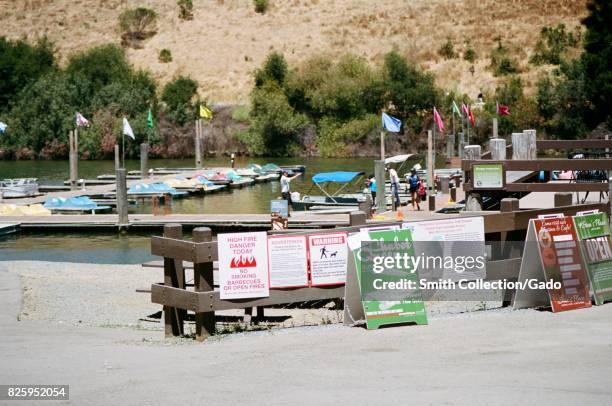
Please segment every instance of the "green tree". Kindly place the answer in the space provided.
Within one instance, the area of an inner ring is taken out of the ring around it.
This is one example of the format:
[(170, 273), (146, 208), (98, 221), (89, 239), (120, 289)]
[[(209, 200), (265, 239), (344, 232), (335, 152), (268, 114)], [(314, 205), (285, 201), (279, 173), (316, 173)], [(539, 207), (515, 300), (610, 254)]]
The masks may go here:
[(195, 80), (187, 76), (180, 76), (175, 79), (164, 86), (161, 98), (166, 105), (176, 121), (181, 125), (185, 123), (189, 120), (194, 117), (194, 107), (192, 101), (197, 92), (198, 84)]
[(46, 73), (55, 69), (55, 59), (52, 44), (44, 37), (35, 44), (31, 45), (24, 40), (18, 40), (14, 41), (8, 40), (4, 37), (0, 37), (0, 113), (8, 111), (10, 104), (24, 87), (33, 82)]
[(584, 52), (582, 59), (586, 77), (589, 78), (586, 89), (589, 99), (594, 105), (593, 114), (588, 116), (586, 120), (592, 128), (602, 121), (607, 121), (608, 128), (612, 128), (612, 117), (610, 113), (612, 104), (612, 2), (605, 0), (590, 0), (588, 4), (589, 15), (583, 20), (586, 30)]
[(256, 71), (255, 76), (255, 85), (259, 87), (263, 86), (268, 81), (275, 81), (279, 86), (283, 86), (288, 73), (287, 63), (282, 53), (276, 52), (276, 51), (269, 54), (262, 68)]

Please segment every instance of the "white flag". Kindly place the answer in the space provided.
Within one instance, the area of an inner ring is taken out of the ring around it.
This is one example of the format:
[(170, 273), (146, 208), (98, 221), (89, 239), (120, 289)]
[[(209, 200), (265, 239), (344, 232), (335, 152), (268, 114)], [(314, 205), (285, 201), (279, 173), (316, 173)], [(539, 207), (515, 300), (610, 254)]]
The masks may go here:
[(3, 122), (0, 122), (0, 133), (4, 133), (6, 130), (7, 126), (8, 125)]
[(77, 112), (76, 115), (76, 126), (79, 127), (89, 127), (90, 124), (89, 121), (82, 116), (81, 113)]
[(127, 119), (127, 118), (124, 117), (123, 120), (123, 135), (126, 135), (130, 137), (134, 140), (135, 140), (135, 137), (131, 127)]

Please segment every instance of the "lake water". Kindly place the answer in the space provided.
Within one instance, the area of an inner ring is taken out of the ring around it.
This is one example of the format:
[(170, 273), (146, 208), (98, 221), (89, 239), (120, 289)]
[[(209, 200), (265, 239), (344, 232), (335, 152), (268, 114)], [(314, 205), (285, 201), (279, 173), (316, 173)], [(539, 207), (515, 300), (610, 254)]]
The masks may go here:
[[(139, 263), (153, 259), (149, 254), (150, 234), (136, 234), (130, 231), (129, 235), (108, 232), (89, 232), (85, 234), (71, 233), (23, 233), (10, 236), (0, 237), (0, 260), (37, 260), (100, 263)], [(172, 201), (172, 212), (193, 214), (204, 213), (269, 213), (270, 200), (280, 196), (280, 186), (278, 182), (269, 182), (203, 196), (196, 196)], [(236, 167), (245, 167), (252, 163), (264, 164), (270, 162), (280, 165), (306, 165), (306, 173), (292, 182), (292, 191), (297, 191), (303, 194), (320, 194), (312, 185), (311, 178), (315, 173), (334, 171), (362, 171), (373, 174), (373, 158), (247, 158), (237, 157)], [(67, 161), (0, 161), (0, 178), (34, 177), (39, 179), (39, 184), (60, 184), (69, 177), (69, 166)], [(101, 174), (109, 174), (114, 172), (114, 161), (79, 161), (79, 178), (91, 179)], [(150, 160), (149, 167), (194, 167), (194, 159), (166, 160)], [(230, 166), (229, 157), (205, 159), (204, 166), (210, 167)], [(131, 212), (150, 213), (152, 209), (148, 203), (130, 210)], [(127, 170), (139, 170), (139, 160), (126, 161)]]

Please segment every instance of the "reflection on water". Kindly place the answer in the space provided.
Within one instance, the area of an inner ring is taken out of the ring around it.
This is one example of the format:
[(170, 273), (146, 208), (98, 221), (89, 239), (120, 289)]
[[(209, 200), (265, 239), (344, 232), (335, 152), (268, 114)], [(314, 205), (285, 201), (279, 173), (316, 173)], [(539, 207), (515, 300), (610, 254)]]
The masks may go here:
[(34, 234), (24, 233), (0, 237), (0, 261), (23, 260), (34, 260), (60, 262), (126, 264), (136, 264), (152, 260), (156, 258), (150, 255), (150, 235), (140, 234), (125, 235), (93, 232), (86, 235), (73, 233), (55, 233), (38, 233)]

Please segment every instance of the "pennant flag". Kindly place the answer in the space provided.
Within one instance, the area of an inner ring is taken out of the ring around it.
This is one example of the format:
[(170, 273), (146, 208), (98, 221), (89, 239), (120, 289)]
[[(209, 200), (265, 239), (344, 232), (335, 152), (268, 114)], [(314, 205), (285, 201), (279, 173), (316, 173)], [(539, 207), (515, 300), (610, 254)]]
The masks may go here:
[(509, 108), (509, 106), (501, 104), (500, 104), (496, 102), (496, 110), (497, 114), (501, 116), (505, 116), (510, 115)]
[(461, 112), (460, 112), (459, 108), (454, 100), (452, 102), (452, 113), (454, 114), (458, 114), (456, 115), (461, 116)]
[(199, 114), (201, 118), (210, 119), (212, 119), (213, 115), (210, 109), (203, 105), (200, 105), (199, 110)]
[(470, 107), (469, 106), (467, 107), (468, 111), (468, 118), (473, 128), (475, 125), (475, 119), (472, 111)]
[(387, 114), (383, 112), (382, 115), (382, 120), (383, 128), (390, 132), (399, 133), (400, 131), (401, 125), (401, 121), (398, 119)]
[(89, 127), (90, 125), (89, 121), (86, 119), (84, 117), (81, 113), (77, 112), (76, 115), (76, 126), (79, 127)]
[(134, 140), (135, 140), (135, 137), (131, 127), (126, 117), (124, 117), (123, 120), (123, 135), (126, 135)]
[(0, 122), (0, 133), (4, 133), (5, 132), (7, 127), (8, 127), (6, 123), (2, 122)]
[(433, 111), (434, 119), (437, 125), (440, 132), (444, 132), (444, 124), (441, 117), (437, 111), (435, 107), (434, 107)]
[(151, 130), (154, 126), (153, 119), (153, 115), (151, 109), (149, 109), (148, 112), (147, 122), (148, 128), (151, 128)]
[(463, 103), (462, 102), (462, 106), (461, 109), (463, 113), (464, 113), (466, 117), (469, 116), (469, 110), (467, 106)]

